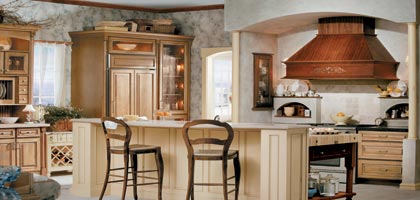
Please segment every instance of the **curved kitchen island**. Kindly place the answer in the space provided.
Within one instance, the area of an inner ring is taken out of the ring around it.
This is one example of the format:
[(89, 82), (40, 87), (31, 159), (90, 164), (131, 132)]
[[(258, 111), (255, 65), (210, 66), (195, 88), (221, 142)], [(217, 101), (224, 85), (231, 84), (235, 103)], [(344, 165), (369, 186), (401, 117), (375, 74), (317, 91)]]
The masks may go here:
[[(279, 124), (245, 123), (230, 123), (235, 132), (235, 137), (230, 149), (239, 149), (241, 167), (240, 200), (252, 199), (271, 200), (301, 200), (307, 198), (307, 176), (308, 151), (307, 128), (302, 126)], [(136, 121), (127, 123), (132, 129), (132, 143), (156, 145), (161, 146), (164, 163), (164, 178), (163, 199), (175, 200), (185, 198), (188, 173), (187, 150), (182, 137), (182, 128), (185, 122), (175, 121)], [(106, 155), (105, 138), (99, 118), (73, 120), (74, 163), (72, 194), (79, 196), (86, 196), (90, 197), (99, 196), (105, 175)], [(196, 162), (196, 182), (221, 182), (221, 162)], [(213, 187), (195, 186), (195, 197), (200, 200), (213, 199), (224, 199), (221, 194), (222, 187)], [(193, 135), (218, 137), (222, 130), (214, 127), (201, 126), (193, 129)], [(157, 199), (157, 186), (144, 186), (139, 188), (140, 198)], [(153, 168), (155, 163), (152, 155), (139, 156), (139, 162), (144, 169)], [(109, 184), (107, 193), (120, 196), (122, 184)], [(112, 163), (114, 167), (122, 166), (122, 157), (114, 156)], [(233, 173), (233, 163), (229, 162), (229, 175)], [(214, 148), (208, 144), (201, 147), (207, 149)], [(131, 186), (127, 191), (127, 195), (132, 196)], [(123, 131), (122, 127), (116, 131)]]

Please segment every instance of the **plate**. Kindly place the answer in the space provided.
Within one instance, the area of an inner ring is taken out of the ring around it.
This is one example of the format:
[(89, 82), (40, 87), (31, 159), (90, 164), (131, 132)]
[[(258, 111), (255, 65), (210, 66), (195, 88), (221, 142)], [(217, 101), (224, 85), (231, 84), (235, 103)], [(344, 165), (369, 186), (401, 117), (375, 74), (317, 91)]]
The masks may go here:
[(1, 85), (3, 91), (2, 96), (2, 98), (5, 98), (7, 94), (7, 89), (4, 83), (2, 84)]
[(291, 91), (295, 93), (296, 96), (305, 96), (307, 93), (309, 89), (308, 84), (304, 81), (300, 80), (295, 81), (293, 84), (292, 83), (290, 90), (291, 88)]
[(0, 99), (1, 99), (5, 98), (3, 96), (4, 91), (2, 85), (3, 87), (3, 83), (0, 83)]
[(392, 97), (396, 97), (405, 96), (405, 95), (407, 91), (407, 85), (404, 81), (398, 80), (400, 81), (393, 81), (389, 83), (387, 87), (387, 91), (388, 91), (390, 96)]

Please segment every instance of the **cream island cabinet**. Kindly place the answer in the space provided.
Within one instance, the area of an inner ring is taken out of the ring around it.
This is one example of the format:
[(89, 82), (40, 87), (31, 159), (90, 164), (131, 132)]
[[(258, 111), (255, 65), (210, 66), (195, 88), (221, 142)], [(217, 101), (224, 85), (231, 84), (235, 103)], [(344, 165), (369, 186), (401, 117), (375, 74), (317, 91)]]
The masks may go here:
[[(307, 199), (307, 181), (308, 145), (307, 128), (302, 126), (275, 124), (232, 123), (235, 135), (231, 148), (239, 150), (241, 168), (240, 199), (245, 200), (298, 200)], [(164, 178), (163, 199), (172, 200), (185, 199), (188, 173), (187, 152), (182, 136), (182, 127), (185, 122), (179, 121), (140, 121), (127, 123), (133, 131), (132, 142), (135, 143), (157, 145), (161, 146), (164, 163)], [(105, 137), (99, 119), (73, 119), (73, 145), (74, 153), (72, 194), (79, 196), (99, 196), (105, 175), (106, 153)], [(196, 182), (221, 182), (221, 164), (217, 162), (197, 162), (196, 167)], [(221, 187), (213, 187), (195, 186), (195, 193), (196, 199), (204, 200), (211, 199), (222, 199)], [(216, 128), (203, 126), (194, 130), (196, 136), (217, 136), (221, 132)], [(139, 187), (141, 198), (156, 199), (156, 186), (144, 186)], [(146, 170), (154, 167), (153, 156), (139, 157), (139, 161)], [(116, 184), (109, 184), (107, 193), (120, 196), (122, 185)], [(229, 175), (233, 174), (233, 163), (229, 162)], [(114, 160), (111, 165), (119, 166), (123, 163)], [(126, 195), (132, 195), (130, 186)], [(202, 148), (212, 148), (204, 144)], [(122, 159), (122, 157), (115, 157), (115, 159)]]

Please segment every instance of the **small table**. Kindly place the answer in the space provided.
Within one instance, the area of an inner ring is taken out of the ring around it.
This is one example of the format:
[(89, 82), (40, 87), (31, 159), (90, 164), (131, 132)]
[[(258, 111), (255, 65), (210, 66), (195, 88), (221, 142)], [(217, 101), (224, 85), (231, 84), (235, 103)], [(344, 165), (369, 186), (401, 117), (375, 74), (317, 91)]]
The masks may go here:
[(28, 172), (22, 172), (18, 179), (11, 184), (9, 188), (0, 188), (0, 199), (6, 198), (7, 199), (11, 199), (34, 200), (51, 200), (59, 198), (61, 187), (59, 183), (51, 179), (46, 176), (42, 176), (37, 174), (35, 174)]

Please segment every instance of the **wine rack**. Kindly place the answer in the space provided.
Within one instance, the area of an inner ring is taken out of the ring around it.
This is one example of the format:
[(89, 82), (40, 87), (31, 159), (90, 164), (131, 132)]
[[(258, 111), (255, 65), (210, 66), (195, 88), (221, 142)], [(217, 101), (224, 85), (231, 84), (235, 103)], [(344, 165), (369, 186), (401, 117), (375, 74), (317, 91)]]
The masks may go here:
[(73, 167), (73, 151), (72, 132), (47, 132), (47, 152), (48, 176), (51, 172), (60, 171), (72, 171)]

